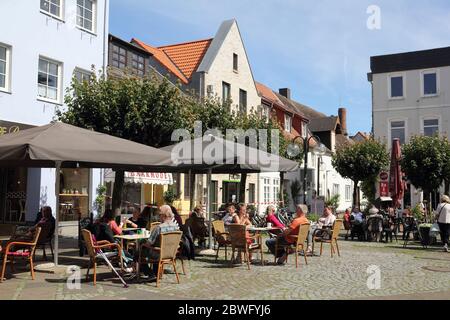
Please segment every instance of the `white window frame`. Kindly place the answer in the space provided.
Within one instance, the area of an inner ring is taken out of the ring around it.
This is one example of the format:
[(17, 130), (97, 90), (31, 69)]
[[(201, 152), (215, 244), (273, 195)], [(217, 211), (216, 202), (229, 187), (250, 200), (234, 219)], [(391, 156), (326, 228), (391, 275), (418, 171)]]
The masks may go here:
[(274, 179), (273, 182), (273, 202), (277, 204), (277, 203), (280, 199), (279, 195), (280, 191), (280, 180), (278, 179)]
[(39, 82), (37, 82), (37, 100), (44, 102), (52, 103), (53, 104), (62, 105), (62, 97), (63, 89), (62, 91), (63, 81), (63, 63), (57, 60), (41, 55), (40, 54), (38, 61), (38, 74), (39, 72), (39, 60), (45, 60), (48, 62), (53, 63), (58, 65), (58, 72), (57, 93), (57, 98), (58, 99), (54, 100), (48, 98), (39, 96)]
[(86, 75), (88, 75), (91, 79), (93, 75), (93, 72), (79, 67), (77, 67), (74, 69), (73, 76), (75, 76), (75, 73), (78, 73), (76, 72)]
[(11, 81), (12, 61), (12, 47), (9, 45), (0, 42), (0, 47), (2, 47), (6, 49), (6, 56), (5, 77), (5, 87), (0, 87), (0, 92), (12, 93), (11, 92)]
[(408, 119), (406, 118), (390, 118), (386, 121), (388, 121), (388, 139), (389, 137), (388, 145), (390, 150), (392, 147), (392, 130), (391, 123), (393, 122), (397, 122), (402, 121), (406, 124), (404, 124), (405, 134), (405, 143), (408, 143), (409, 139), (408, 138)]
[[(92, 30), (90, 30), (78, 24), (78, 13), (76, 13), (76, 19), (75, 23), (77, 28), (88, 33), (95, 35), (97, 34), (97, 0), (88, 0), (90, 1), (92, 1), (93, 6), (92, 7)], [(77, 0), (75, 0), (76, 2), (76, 7), (78, 7), (78, 3)], [(83, 1), (87, 1), (87, 0), (85, 0)]]
[(428, 116), (424, 116), (420, 117), (420, 125), (419, 123), (420, 131), (421, 135), (425, 135), (425, 123), (424, 125), (425, 120), (438, 120), (438, 134), (441, 135), (442, 133), (442, 119), (440, 115), (426, 115)]
[(284, 114), (284, 127), (285, 131), (291, 133), (292, 131), (292, 116), (288, 115), (289, 114)]
[(332, 196), (340, 195), (340, 185), (335, 183), (334, 183), (332, 187), (333, 188), (332, 191)]
[(265, 203), (271, 202), (271, 197), (270, 186), (271, 188), (270, 178), (264, 178), (263, 181), (264, 181), (263, 186), (263, 193), (264, 191), (263, 198)]
[(350, 201), (352, 200), (352, 196), (351, 185), (345, 185), (345, 201)]
[[(404, 73), (394, 73), (388, 75), (388, 81), (387, 86), (388, 84), (388, 99), (391, 100), (402, 100), (406, 98), (406, 74)], [(402, 79), (403, 95), (398, 97), (392, 97), (392, 93), (391, 78), (402, 77)]]
[[(58, 16), (53, 14), (49, 11), (46, 11), (41, 8), (40, 7), (40, 12), (43, 14), (61, 21), (64, 22), (65, 15), (65, 0), (60, 0), (60, 15)], [(40, 0), (39, 2), (39, 8), (40, 6)], [(51, 0), (47, 0), (49, 1)]]
[(302, 132), (301, 134), (303, 138), (306, 138), (307, 136), (307, 123), (305, 121), (301, 121), (301, 128)]
[[(440, 74), (439, 69), (427, 69), (429, 70), (425, 70), (421, 71), (420, 77), (421, 93), (421, 97), (424, 98), (435, 97), (439, 96), (440, 92)], [(425, 89), (424, 84), (425, 86), (424, 76), (428, 74), (436, 74), (436, 93), (432, 94), (425, 94)]]

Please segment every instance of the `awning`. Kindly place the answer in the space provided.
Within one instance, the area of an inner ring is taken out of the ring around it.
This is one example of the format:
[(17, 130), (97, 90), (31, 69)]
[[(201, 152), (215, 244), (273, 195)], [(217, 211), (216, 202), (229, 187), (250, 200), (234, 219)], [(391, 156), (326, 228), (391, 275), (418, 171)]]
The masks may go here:
[[(147, 184), (166, 185), (173, 185), (173, 177), (171, 173), (137, 172), (125, 172), (125, 183)], [(113, 182), (115, 178), (115, 172), (109, 169), (105, 170), (105, 182)]]

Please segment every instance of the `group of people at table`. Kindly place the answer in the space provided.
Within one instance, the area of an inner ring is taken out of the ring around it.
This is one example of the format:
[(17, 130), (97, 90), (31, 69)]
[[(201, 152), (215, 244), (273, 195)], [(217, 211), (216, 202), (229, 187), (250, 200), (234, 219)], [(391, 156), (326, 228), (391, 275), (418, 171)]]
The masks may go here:
[[(331, 207), (325, 207), (322, 215), (317, 223), (312, 223), (307, 219), (308, 209), (306, 205), (301, 204), (296, 206), (295, 216), (289, 226), (285, 226), (276, 216), (276, 208), (272, 206), (267, 207), (266, 220), (267, 224), (273, 237), (266, 240), (266, 245), (271, 253), (278, 258), (277, 263), (281, 265), (286, 263), (288, 252), (283, 248), (287, 245), (296, 243), (299, 230), (301, 225), (307, 224), (311, 224), (307, 240), (308, 246), (305, 254), (312, 255), (312, 239), (317, 230), (321, 230), (325, 227), (332, 227), (337, 217), (333, 213)], [(240, 204), (237, 210), (234, 204), (229, 204), (226, 209), (226, 214), (223, 219), (225, 226), (232, 224), (242, 224), (250, 227), (252, 226), (247, 209), (245, 204)], [(247, 242), (250, 244), (253, 240), (247, 231)], [(275, 252), (276, 242), (281, 245), (277, 253)]]

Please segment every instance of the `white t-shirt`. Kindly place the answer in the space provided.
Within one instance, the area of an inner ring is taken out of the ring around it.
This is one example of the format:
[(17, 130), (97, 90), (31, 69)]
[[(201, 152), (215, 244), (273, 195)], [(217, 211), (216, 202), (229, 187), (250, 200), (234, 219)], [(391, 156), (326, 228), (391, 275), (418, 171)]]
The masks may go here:
[(438, 222), (441, 223), (450, 224), (450, 204), (444, 203), (440, 203), (437, 208), (435, 212), (438, 217)]

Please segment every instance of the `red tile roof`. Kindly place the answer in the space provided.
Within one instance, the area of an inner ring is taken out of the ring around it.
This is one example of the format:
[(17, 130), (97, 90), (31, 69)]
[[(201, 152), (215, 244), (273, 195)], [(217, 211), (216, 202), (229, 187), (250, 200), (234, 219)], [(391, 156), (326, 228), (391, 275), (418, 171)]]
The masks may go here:
[(197, 70), (213, 39), (209, 39), (183, 43), (158, 47), (151, 46), (137, 39), (132, 39), (132, 41), (151, 53), (158, 61), (185, 84), (189, 83), (193, 74)]
[(158, 47), (158, 49), (162, 50), (181, 71), (185, 75), (187, 79), (191, 79), (192, 75), (196, 71), (208, 49), (213, 39), (205, 39), (207, 40), (202, 40)]

